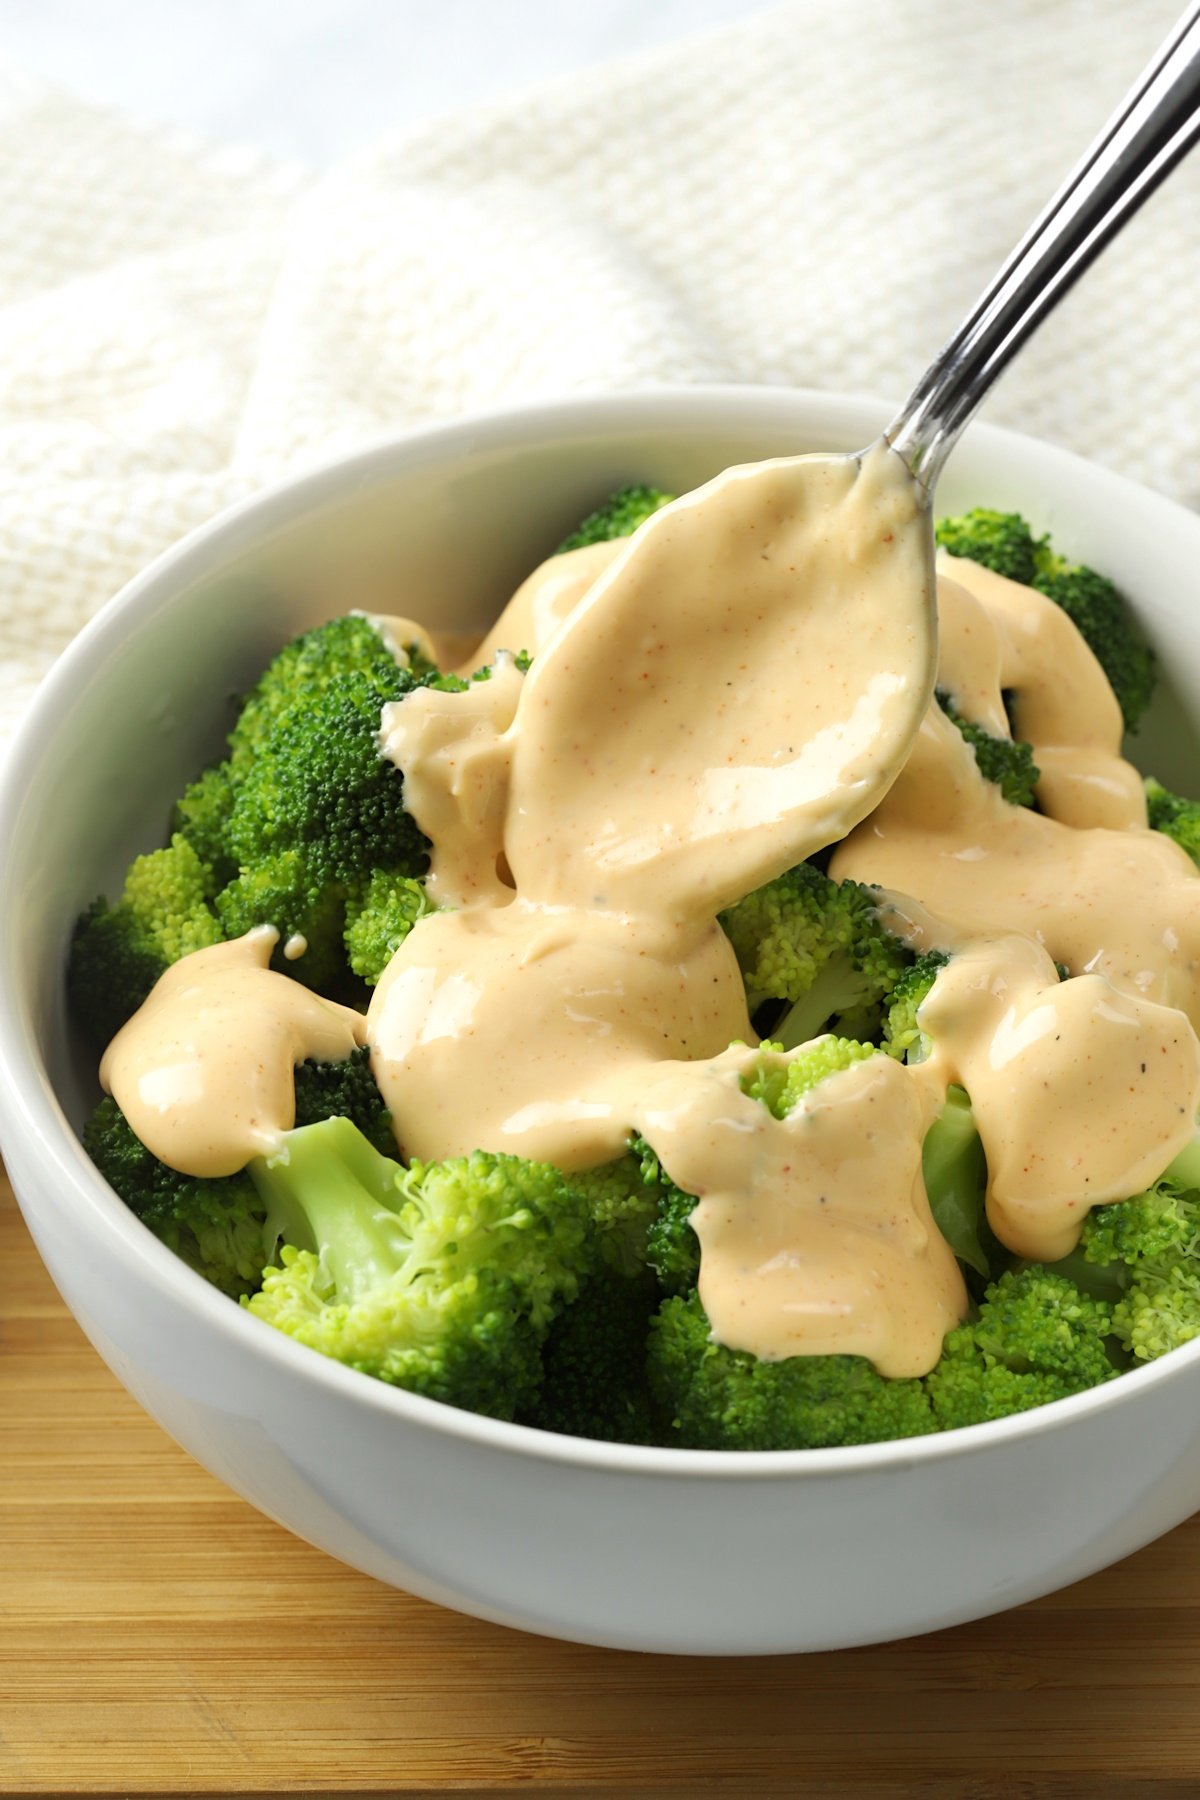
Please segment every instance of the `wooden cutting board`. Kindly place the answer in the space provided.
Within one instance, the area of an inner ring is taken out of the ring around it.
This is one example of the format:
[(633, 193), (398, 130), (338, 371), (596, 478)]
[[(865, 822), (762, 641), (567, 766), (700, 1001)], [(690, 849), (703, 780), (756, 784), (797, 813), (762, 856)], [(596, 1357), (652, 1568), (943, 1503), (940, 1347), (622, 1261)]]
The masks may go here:
[(719, 1793), (742, 1796), (879, 1796), (883, 1800), (1012, 1800), (1044, 1795), (1091, 1800), (1200, 1795), (1200, 1516), (1125, 1563), (1065, 1592), (992, 1620), (896, 1645), (808, 1657), (705, 1661), (600, 1651), (530, 1637), (444, 1611), (344, 1568), (271, 1524), (191, 1461), (133, 1403), (91, 1350), (54, 1292), (0, 1176), (0, 1794), (242, 1795), (486, 1795), (515, 1790), (548, 1797)]

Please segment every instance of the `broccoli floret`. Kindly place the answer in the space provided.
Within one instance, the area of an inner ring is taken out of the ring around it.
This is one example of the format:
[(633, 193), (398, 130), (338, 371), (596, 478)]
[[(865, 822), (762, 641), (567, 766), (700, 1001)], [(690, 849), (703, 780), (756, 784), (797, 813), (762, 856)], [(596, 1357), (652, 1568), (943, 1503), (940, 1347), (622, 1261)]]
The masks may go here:
[(1017, 739), (995, 736), (956, 712), (949, 696), (939, 690), (937, 698), (942, 709), (973, 750), (976, 762), (983, 777), (999, 786), (1004, 799), (1012, 805), (1031, 807), (1034, 803), (1034, 791), (1040, 772), (1033, 760), (1033, 750), (1029, 744)]
[[(329, 880), (317, 861), (301, 850), (288, 850), (264, 857), (245, 869), (216, 896), (215, 907), (227, 938), (233, 939), (264, 923), (272, 924), (280, 935), (272, 961), (279, 970), (319, 991), (335, 990), (344, 969), (342, 934), (346, 906), (341, 885)], [(287, 950), (302, 938), (304, 947), (299, 957), (289, 957)]]
[(1086, 566), (1072, 564), (1054, 552), (1045, 539), (1037, 545), (1032, 585), (1055, 601), (1071, 618), (1099, 662), (1118, 700), (1127, 730), (1134, 731), (1153, 694), (1156, 680), (1155, 655), (1139, 634), (1124, 599), (1111, 581)]
[(174, 811), (171, 828), (189, 841), (201, 860), (211, 867), (214, 893), (226, 885), (237, 875), (237, 868), (228, 851), (228, 825), (233, 805), (235, 790), (228, 763), (221, 763), (211, 767), (186, 788)]
[(423, 884), (409, 875), (381, 868), (358, 888), (350, 891), (346, 901), (344, 942), (349, 964), (355, 974), (372, 986), (376, 985), (395, 953), (414, 925), (430, 908)]
[[(368, 620), (350, 615), (308, 632), (280, 651), (247, 699), (230, 738), (230, 756), (189, 786), (175, 808), (172, 843), (132, 864), (121, 900), (112, 908), (95, 900), (75, 927), (68, 978), (71, 1003), (89, 1034), (106, 1042), (141, 1003), (165, 968), (182, 955), (269, 922), (280, 932), (274, 966), (322, 992), (339, 992), (350, 978), (343, 938), (349, 896), (361, 897), (378, 869), (412, 878), (426, 868), (428, 844), (403, 807), (403, 777), (379, 752), (382, 706), (430, 679), (422, 662), (419, 672), (401, 667)], [(303, 955), (289, 962), (283, 947), (299, 936), (306, 940)]]
[(1008, 1271), (986, 1290), (977, 1318), (948, 1333), (940, 1361), (924, 1380), (938, 1426), (950, 1430), (1003, 1417), (1094, 1387), (1118, 1373), (1107, 1343), (1113, 1328), (1112, 1310), (1106, 1302), (1084, 1293), (1070, 1280), (1046, 1266), (1028, 1265), (1017, 1271)]
[(1100, 663), (1120, 705), (1127, 729), (1134, 730), (1153, 694), (1156, 676), (1154, 655), (1139, 634), (1124, 599), (1111, 581), (1086, 566), (1074, 564), (1056, 553), (1046, 537), (1037, 541), (1020, 515), (977, 509), (937, 523), (937, 542), (955, 556), (967, 558), (1006, 577), (1034, 587), (1055, 601), (1070, 617)]
[(558, 554), (596, 543), (629, 536), (650, 516), (676, 497), (646, 485), (633, 485), (618, 491), (582, 521), (580, 525), (558, 546)]
[(395, 1155), (396, 1147), (391, 1116), (371, 1070), (369, 1048), (361, 1045), (340, 1061), (308, 1060), (297, 1065), (294, 1071), (295, 1123), (298, 1128), (317, 1123), (331, 1117), (342, 1117), (350, 1120), (374, 1148), (384, 1154)]
[(567, 1179), (582, 1199), (592, 1223), (600, 1264), (618, 1274), (631, 1277), (644, 1270), (647, 1258), (647, 1237), (658, 1207), (662, 1179), (656, 1159), (641, 1140), (635, 1139), (629, 1152), (614, 1161), (589, 1170), (574, 1172)]
[(746, 987), (748, 1004), (757, 1029), (789, 1049), (815, 1037), (828, 1027), (846, 1036), (852, 1027), (859, 1036), (873, 1036), (879, 1024), (880, 1009), (913, 957), (879, 922), (876, 898), (870, 890), (851, 881), (835, 883), (809, 863), (803, 863), (755, 891), (722, 914), (720, 921), (733, 946)]
[(1200, 864), (1200, 802), (1173, 795), (1152, 777), (1145, 781), (1149, 824), (1153, 829), (1163, 832), (1175, 840), (1199, 866)]
[[(428, 844), (403, 807), (403, 775), (380, 754), (379, 733), (383, 706), (404, 696), (428, 677), (402, 667), (367, 618), (348, 614), (301, 635), (275, 657), (246, 700), (229, 740), (230, 759), (207, 778), (216, 793), (224, 776), (232, 790), (223, 826), (222, 851), (238, 872), (217, 897), (216, 908), (230, 937), (267, 922), (280, 931), (276, 967), (319, 990), (336, 989), (347, 967), (343, 940), (348, 894), (360, 893), (376, 870), (386, 868), (412, 877), (425, 870)], [(282, 947), (297, 935), (307, 942), (303, 955), (289, 963)]]
[[(348, 970), (343, 938), (350, 895), (359, 898), (378, 869), (413, 878), (426, 868), (428, 844), (403, 806), (403, 775), (379, 752), (381, 709), (427, 679), (401, 667), (369, 620), (351, 614), (316, 628), (288, 644), (271, 663), (246, 701), (230, 737), (230, 759), (206, 777), (217, 797), (223, 779), (231, 790), (222, 830), (222, 853), (238, 872), (217, 897), (216, 908), (230, 937), (261, 923), (273, 924), (281, 935), (274, 966), (321, 991), (336, 991)], [(305, 940), (304, 954), (289, 963), (283, 947), (298, 935)], [(195, 788), (181, 805), (195, 810)], [(216, 821), (217, 800), (205, 818)]]
[(1093, 1210), (1085, 1221), (1078, 1253), (1091, 1268), (1105, 1272), (1114, 1301), (1113, 1325), (1116, 1336), (1137, 1361), (1152, 1360), (1200, 1335), (1200, 1143), (1198, 1139), (1175, 1159), (1158, 1182), (1142, 1194)]
[(667, 1297), (651, 1325), (648, 1363), (651, 1387), (660, 1414), (663, 1441), (690, 1448), (747, 1451), (764, 1451), (860, 1444), (921, 1435), (935, 1429), (930, 1403), (919, 1379), (885, 1379), (863, 1358), (845, 1355), (799, 1356), (772, 1363), (714, 1343), (698, 1294)]
[(886, 1014), (882, 1047), (890, 1056), (909, 1062), (923, 1061), (929, 1052), (930, 1042), (920, 1028), (917, 1018), (918, 1009), (928, 994), (939, 972), (950, 959), (941, 951), (930, 951), (921, 955), (900, 976), (892, 990)]
[(69, 957), (67, 979), (69, 1000), (86, 1031), (99, 1042), (107, 1043), (144, 1000), (167, 966), (186, 954), (222, 941), (224, 933), (207, 899), (212, 885), (211, 871), (185, 839), (177, 834), (167, 847), (136, 858), (128, 872), (120, 901), (110, 909), (103, 898), (97, 899), (76, 924)]
[(277, 653), (244, 700), (229, 739), (230, 759), (235, 777), (261, 754), (270, 750), (276, 723), (299, 705), (318, 699), (329, 690), (339, 691), (348, 678), (359, 676), (391, 698), (398, 698), (412, 686), (413, 671), (402, 669), (375, 627), (363, 615), (349, 614), (335, 618), (294, 638)]
[(129, 1208), (171, 1249), (203, 1277), (235, 1299), (257, 1287), (269, 1254), (265, 1233), (265, 1208), (252, 1182), (243, 1174), (225, 1178), (198, 1178), (184, 1175), (160, 1162), (141, 1144), (113, 1098), (104, 1098), (84, 1126), (83, 1145), (100, 1173)]
[(587, 1280), (580, 1294), (551, 1325), (543, 1350), (541, 1390), (520, 1421), (541, 1429), (605, 1441), (646, 1444), (655, 1442), (655, 1427), (646, 1369), (646, 1346), (650, 1322), (660, 1295), (646, 1270), (630, 1277), (602, 1267)]
[(540, 1349), (546, 1330), (562, 1306), (574, 1299), (587, 1264), (591, 1231), (577, 1198), (557, 1169), (505, 1155), (476, 1152), (466, 1158), (405, 1168), (376, 1151), (347, 1119), (333, 1119), (289, 1133), (279, 1156), (254, 1159), (249, 1171), (267, 1207), (268, 1227), (284, 1241), (278, 1264), (265, 1270), (261, 1291), (246, 1302), (253, 1315), (323, 1354), (382, 1380), (456, 1406), (506, 1419), (533, 1402), (540, 1374)]
[(954, 556), (968, 559), (1010, 579), (1028, 585), (1032, 583), (1035, 571), (1036, 543), (1028, 525), (1020, 515), (977, 507), (961, 515), (940, 520), (935, 527), (936, 542)]

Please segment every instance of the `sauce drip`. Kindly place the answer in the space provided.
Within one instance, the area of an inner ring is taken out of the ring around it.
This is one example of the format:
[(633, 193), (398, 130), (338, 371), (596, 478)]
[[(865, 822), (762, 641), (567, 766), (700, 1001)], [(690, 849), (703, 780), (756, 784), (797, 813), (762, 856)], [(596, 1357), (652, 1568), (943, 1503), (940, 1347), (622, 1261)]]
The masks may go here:
[(887, 1377), (923, 1375), (936, 1363), (945, 1333), (963, 1317), (965, 1296), (957, 1263), (931, 1217), (922, 1177), (921, 1154), (925, 1131), (936, 1110), (906, 1068), (881, 1053), (827, 1077), (781, 1121), (741, 1090), (740, 1079), (761, 1056), (785, 1065), (789, 1057), (735, 1047), (705, 1065), (665, 1065), (656, 1072), (638, 1106), (638, 1123), (676, 1185), (700, 1196), (690, 1221), (701, 1243), (700, 1297), (717, 1341), (771, 1361), (802, 1353), (864, 1355)]
[(917, 1071), (942, 1098), (951, 1082), (967, 1089), (988, 1166), (987, 1213), (998, 1239), (1017, 1254), (1036, 1261), (1056, 1261), (1075, 1248), (1087, 1209), (1144, 1191), (1193, 1137), (1200, 1098), (1200, 1042), (1181, 1011), (1116, 991), (1103, 976), (1088, 973), (1062, 982), (1048, 954), (1026, 936), (977, 941), (959, 950), (938, 977), (920, 1010), (919, 1022), (933, 1042), (932, 1055)]
[(272, 1154), (295, 1119), (293, 1067), (304, 1060), (342, 1061), (365, 1039), (365, 1021), (357, 1012), (324, 999), (267, 966), (279, 933), (262, 925), (237, 939), (198, 950), (167, 968), (144, 1003), (110, 1043), (100, 1064), (100, 1083), (116, 1100), (138, 1138), (160, 1161), (183, 1172), (206, 1178), (238, 1173), (255, 1156)]

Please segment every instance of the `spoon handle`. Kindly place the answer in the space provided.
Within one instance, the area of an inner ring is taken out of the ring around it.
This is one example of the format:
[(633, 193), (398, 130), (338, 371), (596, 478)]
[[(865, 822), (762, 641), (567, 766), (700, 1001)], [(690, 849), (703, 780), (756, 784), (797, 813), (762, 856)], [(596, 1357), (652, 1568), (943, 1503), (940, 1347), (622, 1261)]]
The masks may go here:
[(1043, 319), (1200, 136), (1200, 0), (1193, 1), (1156, 56), (916, 386), (885, 435), (930, 491), (957, 437), (1007, 363)]

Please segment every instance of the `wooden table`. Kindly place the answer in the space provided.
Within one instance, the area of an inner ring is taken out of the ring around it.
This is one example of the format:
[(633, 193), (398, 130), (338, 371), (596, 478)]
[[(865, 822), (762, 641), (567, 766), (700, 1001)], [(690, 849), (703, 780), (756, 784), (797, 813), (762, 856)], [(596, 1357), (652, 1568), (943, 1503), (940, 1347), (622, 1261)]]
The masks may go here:
[(608, 1795), (880, 1796), (880, 1800), (1138, 1800), (1142, 1796), (1200, 1796), (1200, 1516), (1125, 1563), (1066, 1592), (992, 1620), (896, 1645), (809, 1657), (701, 1661), (592, 1650), (522, 1635), (444, 1611), (344, 1568), (268, 1522), (192, 1462), (133, 1403), (91, 1350), (52, 1289), (0, 1174), (0, 1794), (385, 1795), (532, 1793), (541, 1799)]

